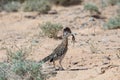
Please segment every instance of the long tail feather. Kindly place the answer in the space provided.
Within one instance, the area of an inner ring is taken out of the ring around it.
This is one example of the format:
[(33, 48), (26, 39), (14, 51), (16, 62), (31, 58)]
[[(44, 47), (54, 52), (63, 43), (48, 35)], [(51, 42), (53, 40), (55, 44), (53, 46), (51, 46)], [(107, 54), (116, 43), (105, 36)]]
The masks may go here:
[(50, 55), (39, 61), (39, 62), (43, 62), (44, 63), (48, 61), (52, 58), (52, 54)]

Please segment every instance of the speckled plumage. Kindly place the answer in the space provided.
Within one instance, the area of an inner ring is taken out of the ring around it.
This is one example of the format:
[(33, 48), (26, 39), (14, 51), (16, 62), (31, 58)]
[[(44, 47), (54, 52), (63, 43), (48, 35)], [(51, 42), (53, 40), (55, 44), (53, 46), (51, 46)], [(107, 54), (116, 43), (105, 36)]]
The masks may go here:
[(66, 27), (63, 31), (63, 39), (61, 43), (62, 44), (60, 44), (54, 49), (52, 53), (40, 61), (40, 62), (44, 62), (44, 63), (48, 61), (53, 62), (55, 68), (55, 61), (58, 60), (59, 60), (59, 63), (62, 69), (64, 68), (62, 67), (61, 63), (68, 49), (68, 38), (71, 34), (73, 36), (71, 33), (71, 32), (70, 28)]

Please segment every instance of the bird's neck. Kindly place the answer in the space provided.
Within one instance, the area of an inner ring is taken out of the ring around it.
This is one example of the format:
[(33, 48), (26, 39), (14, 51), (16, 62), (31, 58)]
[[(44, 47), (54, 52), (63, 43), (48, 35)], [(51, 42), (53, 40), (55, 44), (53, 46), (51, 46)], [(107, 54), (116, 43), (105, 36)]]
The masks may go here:
[(66, 46), (67, 48), (68, 44), (68, 37), (64, 37), (62, 41), (62, 44)]

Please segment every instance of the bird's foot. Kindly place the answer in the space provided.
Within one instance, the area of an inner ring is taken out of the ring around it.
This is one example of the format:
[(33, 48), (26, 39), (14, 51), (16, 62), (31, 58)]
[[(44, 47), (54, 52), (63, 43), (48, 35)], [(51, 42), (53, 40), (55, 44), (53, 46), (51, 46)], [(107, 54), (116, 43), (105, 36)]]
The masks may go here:
[(55, 68), (56, 71), (63, 71), (65, 69), (61, 67), (58, 68)]
[(64, 70), (64, 68), (62, 67), (60, 67), (59, 70)]

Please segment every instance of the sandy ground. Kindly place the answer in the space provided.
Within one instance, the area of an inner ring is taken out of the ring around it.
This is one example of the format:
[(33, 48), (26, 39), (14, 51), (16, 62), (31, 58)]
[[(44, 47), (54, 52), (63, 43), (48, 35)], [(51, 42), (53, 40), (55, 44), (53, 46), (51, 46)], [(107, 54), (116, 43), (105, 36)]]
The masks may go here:
[[(56, 40), (45, 37), (43, 37), (40, 33), (40, 27), (38, 27), (38, 25), (48, 21), (59, 23), (63, 24), (64, 27), (69, 26), (72, 30), (74, 34), (75, 32), (76, 42), (74, 46), (71, 42), (71, 38), (69, 38), (69, 48), (67, 53), (62, 63), (65, 69), (64, 71), (57, 71), (57, 72), (56, 76), (52, 77), (51, 77), (47, 80), (120, 80), (120, 29), (110, 30), (103, 30), (102, 27), (103, 23), (104, 25), (104, 21), (106, 21), (114, 14), (116, 14), (114, 12), (117, 8), (117, 6), (107, 7), (102, 11), (102, 15), (103, 15), (108, 18), (104, 20), (99, 19), (95, 19), (95, 21), (92, 21), (90, 17), (84, 17), (90, 13), (82, 11), (83, 10), (83, 6), (77, 5), (79, 6), (64, 7), (60, 7), (58, 6), (52, 9), (56, 9), (58, 13), (58, 14), (51, 15), (53, 14), (40, 15), (38, 16), (34, 19), (25, 18), (25, 16), (34, 16), (38, 13), (25, 13), (21, 12), (17, 13), (11, 13), (1, 12), (0, 15), (0, 61), (8, 60), (7, 59), (6, 52), (4, 48), (13, 48), (15, 45), (19, 47), (26, 48), (30, 47), (32, 44), (32, 47), (30, 55), (28, 58), (36, 61), (42, 60), (41, 59), (50, 54), (57, 45), (61, 43), (61, 40)], [(88, 23), (85, 25), (83, 24)]]

